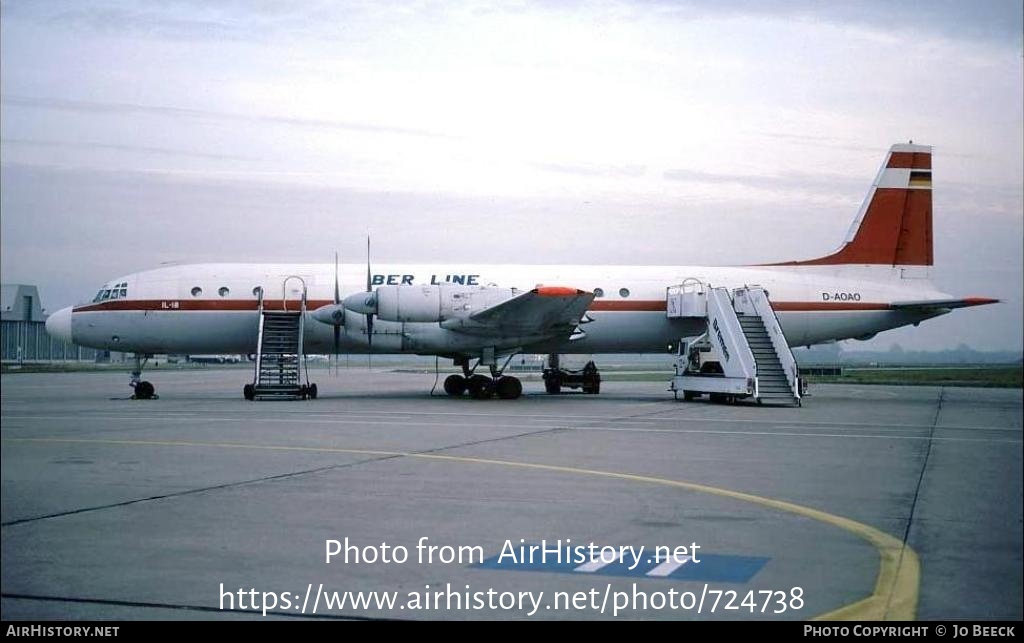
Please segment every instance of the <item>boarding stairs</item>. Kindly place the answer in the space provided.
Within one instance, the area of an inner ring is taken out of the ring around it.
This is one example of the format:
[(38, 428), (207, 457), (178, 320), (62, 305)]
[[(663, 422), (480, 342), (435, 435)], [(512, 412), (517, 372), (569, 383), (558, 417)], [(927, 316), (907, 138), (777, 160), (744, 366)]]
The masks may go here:
[(265, 306), (262, 289), (258, 293), (259, 324), (253, 384), (245, 387), (244, 394), (247, 399), (273, 399), (282, 400), (315, 397), (315, 385), (308, 385), (308, 375), (303, 379), (303, 370), (305, 366), (303, 350), (304, 325), (306, 314), (306, 290), (304, 282), (301, 299), (293, 310), (288, 309), (287, 293), (283, 295), (280, 310), (272, 310)]
[(743, 398), (753, 398), (759, 403), (768, 402), (801, 405), (803, 393), (799, 369), (765, 290), (758, 286), (745, 286), (732, 291), (721, 287), (716, 288), (694, 279), (668, 289), (666, 307), (668, 318), (702, 318), (705, 322), (706, 331), (702, 335), (681, 338), (676, 369), (670, 388), (677, 396), (680, 391), (687, 400), (707, 394), (715, 401), (732, 401)]

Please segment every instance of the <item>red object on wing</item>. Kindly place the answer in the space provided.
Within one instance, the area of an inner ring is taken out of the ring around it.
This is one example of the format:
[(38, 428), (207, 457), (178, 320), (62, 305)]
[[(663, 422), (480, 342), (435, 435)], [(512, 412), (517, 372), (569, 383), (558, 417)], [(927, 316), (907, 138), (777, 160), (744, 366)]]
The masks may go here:
[(574, 296), (579, 294), (583, 294), (584, 291), (574, 288), (558, 286), (539, 286), (533, 291), (539, 295), (553, 297)]

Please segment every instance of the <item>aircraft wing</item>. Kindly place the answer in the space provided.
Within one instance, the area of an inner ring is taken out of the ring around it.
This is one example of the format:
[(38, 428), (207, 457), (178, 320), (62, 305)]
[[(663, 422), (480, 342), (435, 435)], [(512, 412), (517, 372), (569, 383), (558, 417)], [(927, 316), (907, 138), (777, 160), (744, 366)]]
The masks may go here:
[(549, 286), (540, 286), (473, 314), (469, 318), (474, 325), (498, 332), (523, 335), (556, 335), (561, 333), (570, 334), (579, 323), (594, 298), (593, 293), (573, 288)]
[(997, 303), (1001, 300), (997, 299), (978, 297), (969, 297), (960, 299), (923, 300), (919, 301), (892, 302), (891, 308), (898, 310), (917, 310), (921, 311), (936, 310), (948, 310)]

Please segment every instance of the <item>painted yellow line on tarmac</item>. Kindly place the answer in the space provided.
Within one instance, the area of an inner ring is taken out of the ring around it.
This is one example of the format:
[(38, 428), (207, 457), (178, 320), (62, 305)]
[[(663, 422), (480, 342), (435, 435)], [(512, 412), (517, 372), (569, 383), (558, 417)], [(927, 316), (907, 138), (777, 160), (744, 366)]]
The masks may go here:
[(429, 460), (492, 465), (602, 477), (672, 487), (734, 499), (810, 518), (843, 529), (869, 542), (879, 552), (880, 564), (873, 593), (864, 599), (817, 616), (814, 620), (915, 620), (919, 592), (920, 564), (915, 551), (900, 540), (875, 528), (853, 520), (793, 503), (696, 483), (648, 476), (565, 466), (461, 456), (423, 453), (327, 447), (179, 441), (51, 438), (3, 438), (4, 442), (25, 443), (99, 444), (104, 445), (219, 448), (328, 453), (392, 457), (404, 457)]

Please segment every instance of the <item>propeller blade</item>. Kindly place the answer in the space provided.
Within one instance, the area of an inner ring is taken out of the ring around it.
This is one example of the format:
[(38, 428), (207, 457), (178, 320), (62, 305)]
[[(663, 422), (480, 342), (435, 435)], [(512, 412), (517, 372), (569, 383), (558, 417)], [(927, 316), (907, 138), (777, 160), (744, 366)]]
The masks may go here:
[(334, 326), (333, 331), (333, 356), (336, 375), (338, 368), (338, 360), (340, 353), (340, 334), (341, 330), (340, 326)]
[(371, 276), (370, 253), (370, 238), (368, 235), (367, 240), (367, 260), (366, 283), (366, 292), (371, 292), (372, 283), (371, 282)]
[[(338, 372), (338, 362), (340, 351), (340, 334), (341, 330), (340, 325), (333, 326), (333, 355), (335, 372), (336, 376)], [(340, 293), (338, 263), (338, 253), (335, 252), (334, 292), (334, 305), (340, 304)]]
[[(366, 320), (368, 347), (368, 368), (371, 368), (372, 352), (373, 322), (373, 313), (366, 313)], [(367, 239), (367, 264), (366, 287), (366, 293), (372, 292), (371, 267), (371, 244), (370, 237), (368, 234)]]
[(339, 304), (341, 300), (340, 297), (339, 272), (339, 262), (338, 253), (335, 251), (334, 274), (334, 304)]

